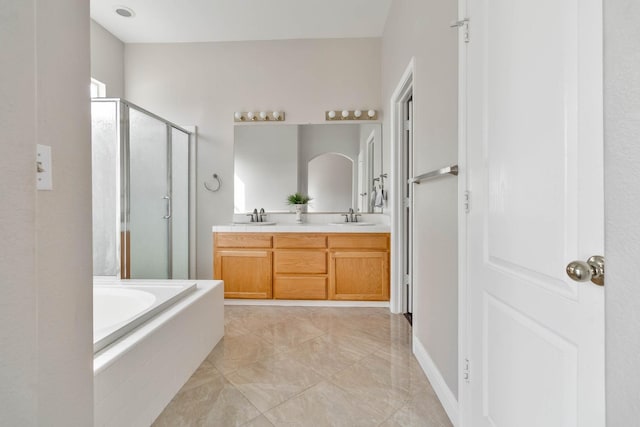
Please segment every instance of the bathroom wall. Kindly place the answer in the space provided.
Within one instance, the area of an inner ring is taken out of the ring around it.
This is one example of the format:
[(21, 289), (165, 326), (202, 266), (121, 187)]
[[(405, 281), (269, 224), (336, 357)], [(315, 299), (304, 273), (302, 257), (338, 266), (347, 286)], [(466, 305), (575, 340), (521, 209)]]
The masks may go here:
[(640, 290), (637, 269), (640, 258), (640, 185), (640, 146), (637, 139), (640, 134), (640, 52), (637, 47), (640, 36), (640, 28), (637, 24), (640, 13), (640, 3), (636, 0), (604, 0), (604, 96), (605, 102), (605, 225), (606, 287), (606, 400), (607, 426), (628, 426), (637, 424), (640, 417), (640, 372), (638, 368), (638, 355), (640, 351)]
[(0, 125), (3, 137), (0, 146), (0, 184), (3, 201), (0, 205), (0, 233), (3, 243), (0, 247), (0, 284), (2, 291), (0, 302), (0, 346), (2, 353), (0, 368), (0, 425), (36, 426), (38, 392), (36, 388), (37, 380), (37, 277), (34, 267), (36, 263), (36, 207), (34, 170), (36, 135), (35, 111), (36, 107), (35, 32), (35, 4), (31, 2), (2, 2), (0, 6), (0, 40), (13, 40), (0, 49), (0, 98), (4, 100), (0, 105)]
[[(3, 141), (0, 145), (0, 179), (3, 201), (0, 205), (0, 227), (3, 244), (0, 248), (0, 283), (3, 289), (0, 304), (0, 379), (0, 425), (32, 426), (41, 425), (86, 426), (93, 422), (91, 223), (91, 198), (89, 96), (89, 4), (81, 0), (62, 0), (54, 2), (39, 0), (34, 2), (4, 2), (0, 4), (0, 40), (13, 40), (0, 50), (0, 124), (3, 130)], [(53, 191), (35, 191), (36, 143), (52, 146)]]
[[(391, 96), (411, 59), (415, 56), (414, 95), (414, 173), (419, 174), (458, 162), (457, 145), (457, 31), (449, 28), (450, 21), (455, 20), (457, 12), (456, 2), (438, 0), (401, 0), (392, 3), (382, 39), (382, 96), (386, 113), (384, 122), (385, 164), (389, 163), (390, 155), (389, 104)], [(414, 265), (414, 342), (424, 348), (455, 399), (457, 395), (458, 286), (457, 243), (457, 179), (450, 177), (415, 187), (414, 240), (415, 244)]]
[[(172, 121), (184, 125), (197, 125), (199, 133), (197, 184), (197, 277), (203, 279), (212, 278), (212, 248), (211, 225), (232, 222), (233, 208), (233, 111), (281, 110), (286, 112), (286, 124), (325, 123), (324, 112), (329, 109), (384, 108), (380, 93), (381, 79), (380, 39), (367, 39), (291, 40), (277, 41), (163, 44), (126, 44), (125, 49), (125, 98)], [(220, 192), (212, 193), (203, 188), (203, 182), (211, 179), (212, 173), (219, 173), (223, 183)]]
[(124, 43), (119, 40), (94, 20), (90, 20), (91, 66), (91, 76), (105, 84), (107, 97), (118, 98), (124, 97)]

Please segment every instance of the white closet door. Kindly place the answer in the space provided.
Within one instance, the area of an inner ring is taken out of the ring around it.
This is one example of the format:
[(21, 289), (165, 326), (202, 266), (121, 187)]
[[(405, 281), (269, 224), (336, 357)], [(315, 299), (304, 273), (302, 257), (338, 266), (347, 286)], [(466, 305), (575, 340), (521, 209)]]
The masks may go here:
[(564, 271), (570, 261), (603, 255), (602, 4), (597, 0), (468, 0), (470, 42), (466, 44), (466, 115), (468, 186), (471, 196), (471, 210), (467, 217), (468, 344), (471, 377), (462, 392), (464, 426), (531, 427), (604, 426), (604, 343), (603, 288), (590, 283), (573, 282)]

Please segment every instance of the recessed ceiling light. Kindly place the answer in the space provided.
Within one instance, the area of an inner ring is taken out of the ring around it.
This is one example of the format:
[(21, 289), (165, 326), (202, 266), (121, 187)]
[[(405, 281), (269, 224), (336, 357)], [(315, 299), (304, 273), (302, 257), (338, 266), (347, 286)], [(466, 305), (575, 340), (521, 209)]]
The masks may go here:
[(117, 6), (115, 9), (115, 13), (116, 13), (122, 17), (128, 18), (133, 17), (135, 16), (135, 12), (131, 9), (127, 7), (121, 6)]

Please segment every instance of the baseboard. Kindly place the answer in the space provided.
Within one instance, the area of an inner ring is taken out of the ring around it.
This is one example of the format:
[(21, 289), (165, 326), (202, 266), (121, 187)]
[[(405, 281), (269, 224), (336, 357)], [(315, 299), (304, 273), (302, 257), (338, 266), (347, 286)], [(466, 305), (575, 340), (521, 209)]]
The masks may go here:
[(457, 399), (446, 383), (440, 372), (431, 358), (425, 348), (415, 335), (413, 337), (413, 351), (420, 365), (425, 373), (448, 416), (454, 426), (457, 427), (459, 418), (459, 407)]
[(378, 307), (389, 308), (389, 301), (340, 301), (318, 300), (279, 300), (271, 299), (265, 300), (243, 299), (224, 299), (224, 305), (254, 305), (277, 306), (303, 306), (326, 307)]

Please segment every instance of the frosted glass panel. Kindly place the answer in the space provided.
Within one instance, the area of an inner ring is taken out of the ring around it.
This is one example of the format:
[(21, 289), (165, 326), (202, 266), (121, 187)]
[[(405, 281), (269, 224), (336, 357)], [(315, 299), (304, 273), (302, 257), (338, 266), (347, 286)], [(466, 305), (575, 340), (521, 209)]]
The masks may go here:
[(169, 279), (168, 229), (166, 216), (169, 210), (167, 175), (167, 126), (163, 122), (131, 108), (129, 112), (130, 121), (129, 164), (129, 183), (130, 187), (129, 202), (130, 264), (131, 279)]
[(92, 199), (93, 221), (93, 275), (98, 276), (117, 276), (119, 269), (118, 253), (119, 209), (117, 203), (119, 192), (117, 176), (119, 159), (118, 154), (119, 139), (117, 125), (117, 102), (92, 102)]
[(188, 279), (189, 267), (189, 154), (189, 138), (188, 134), (174, 128), (172, 131), (171, 167), (172, 171), (172, 273), (173, 279)]

